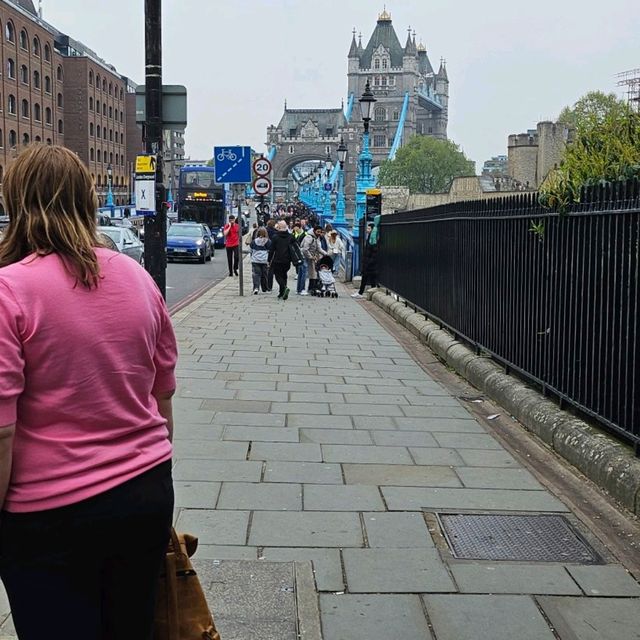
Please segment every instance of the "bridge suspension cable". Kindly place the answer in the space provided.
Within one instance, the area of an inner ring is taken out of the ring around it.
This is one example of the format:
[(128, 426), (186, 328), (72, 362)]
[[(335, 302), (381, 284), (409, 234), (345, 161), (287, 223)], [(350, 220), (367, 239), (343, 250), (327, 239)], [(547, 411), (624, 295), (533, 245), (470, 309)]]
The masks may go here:
[(396, 133), (394, 139), (394, 141), (388, 156), (388, 160), (394, 160), (397, 152), (402, 142), (403, 132), (409, 105), (409, 92), (406, 91)]

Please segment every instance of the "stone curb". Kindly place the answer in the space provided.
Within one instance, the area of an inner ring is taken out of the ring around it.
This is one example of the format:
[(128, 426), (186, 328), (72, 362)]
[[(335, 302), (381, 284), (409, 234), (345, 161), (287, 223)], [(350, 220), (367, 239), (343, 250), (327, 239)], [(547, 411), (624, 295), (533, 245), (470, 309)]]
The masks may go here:
[(640, 459), (635, 457), (633, 451), (610, 436), (569, 413), (558, 408), (555, 404), (527, 385), (503, 372), (502, 368), (489, 357), (478, 355), (451, 335), (398, 299), (379, 290), (371, 289), (364, 296), (394, 318), (430, 348), (436, 356), (482, 392), (503, 407), (527, 429), (632, 513), (640, 516)]
[(298, 633), (300, 640), (322, 640), (319, 604), (313, 571), (312, 562), (294, 562), (294, 570), (296, 590), (296, 602), (298, 625)]

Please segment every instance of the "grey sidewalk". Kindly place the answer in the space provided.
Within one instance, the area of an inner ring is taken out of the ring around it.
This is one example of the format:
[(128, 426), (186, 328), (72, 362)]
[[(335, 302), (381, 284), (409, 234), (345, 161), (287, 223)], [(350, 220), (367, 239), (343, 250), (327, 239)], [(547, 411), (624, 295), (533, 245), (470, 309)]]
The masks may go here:
[[(291, 574), (291, 561), (313, 562), (324, 640), (369, 640), (377, 637), (404, 640), (513, 640), (628, 640), (640, 638), (640, 585), (585, 531), (581, 531), (603, 560), (599, 563), (569, 562), (557, 536), (548, 549), (535, 543), (536, 525), (520, 528), (521, 539), (535, 541), (515, 553), (558, 551), (557, 561), (462, 559), (454, 556), (439, 526), (449, 514), (564, 516), (576, 530), (584, 529), (562, 502), (548, 491), (493, 438), (460, 401), (429, 376), (361, 304), (343, 295), (337, 300), (296, 297), (282, 303), (273, 296), (237, 296), (237, 280), (228, 280), (173, 317), (180, 345), (179, 389), (175, 402), (175, 447), (176, 527), (200, 537), (197, 559), (225, 640), (256, 637), (295, 638), (295, 608), (288, 603), (281, 618), (266, 620), (258, 635), (245, 616), (256, 607), (228, 596), (225, 585), (248, 588), (265, 577), (256, 567), (264, 566), (268, 576)], [(481, 551), (491, 541), (470, 524), (462, 530)], [(266, 598), (278, 605), (277, 585), (272, 579)], [(282, 593), (289, 593), (292, 584), (283, 578)]]

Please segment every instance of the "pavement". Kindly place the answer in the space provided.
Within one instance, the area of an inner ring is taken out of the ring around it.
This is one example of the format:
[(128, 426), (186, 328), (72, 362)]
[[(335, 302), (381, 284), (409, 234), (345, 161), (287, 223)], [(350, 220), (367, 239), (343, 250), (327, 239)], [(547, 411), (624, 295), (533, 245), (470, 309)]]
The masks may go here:
[[(450, 391), (413, 358), (420, 345), (401, 340), (369, 313), (370, 302), (352, 300), (342, 286), (338, 300), (294, 296), (284, 303), (272, 295), (238, 297), (238, 280), (229, 278), (172, 317), (180, 346), (179, 387), (175, 401), (175, 449), (176, 527), (200, 537), (195, 561), (224, 640), (303, 638), (307, 640), (369, 640), (373, 638), (459, 640), (640, 640), (640, 584), (563, 498), (562, 488), (550, 489), (498, 440), (487, 426), (492, 416), (478, 417), (477, 398), (460, 396)], [(9, 612), (0, 599), (0, 625)], [(9, 617), (0, 631), (10, 638)]]

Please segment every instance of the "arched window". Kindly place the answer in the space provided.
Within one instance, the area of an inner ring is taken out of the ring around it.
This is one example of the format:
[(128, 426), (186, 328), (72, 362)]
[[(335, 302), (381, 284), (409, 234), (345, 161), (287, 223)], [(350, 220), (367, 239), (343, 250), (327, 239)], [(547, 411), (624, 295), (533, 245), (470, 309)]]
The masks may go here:
[(102, 88), (103, 92), (107, 93), (107, 83), (106, 79), (103, 79), (102, 84)]
[[(101, 176), (102, 175), (98, 174), (97, 179), (97, 186), (101, 186)], [(98, 150), (98, 154), (100, 153)]]
[[(113, 164), (113, 154), (111, 151), (109, 158), (110, 165), (111, 164)], [(116, 178), (116, 185), (117, 183), (117, 176)]]
[(10, 130), (8, 140), (10, 149), (11, 148), (13, 148), (17, 146), (17, 134), (14, 130)]
[(89, 134), (92, 138), (94, 135), (94, 125), (95, 124), (91, 123), (89, 125)]
[(4, 138), (2, 129), (0, 129), (0, 148), (3, 148), (4, 146)]
[(109, 107), (109, 118), (112, 118), (113, 116), (113, 109), (110, 105)]
[(382, 107), (376, 107), (374, 113), (374, 121), (378, 122), (382, 122), (386, 121), (387, 117), (386, 113), (386, 109)]
[(97, 138), (100, 138), (101, 136), (101, 126), (99, 125), (97, 125), (96, 130), (96, 134)]
[(2, 184), (3, 180), (3, 168), (0, 164), (0, 184)]
[(98, 100), (96, 100), (96, 112), (99, 116), (100, 115), (101, 109), (100, 105), (100, 101)]
[(35, 138), (35, 142), (38, 143), (42, 142), (41, 141), (41, 138), (38, 134)]
[(120, 99), (121, 101), (124, 100), (124, 93), (122, 87), (120, 90)]
[(52, 145), (52, 141), (51, 138), (47, 138), (46, 143), (46, 144), (50, 146)]
[(115, 133), (115, 142), (118, 143), (119, 141), (119, 134), (117, 130)]
[(41, 84), (40, 83), (40, 74), (37, 70), (33, 72), (33, 87), (36, 89), (40, 89)]
[(13, 79), (15, 79), (16, 69), (15, 61), (11, 58), (7, 58), (7, 74), (8, 78)]
[[(46, 42), (44, 49), (44, 57), (45, 61), (50, 62), (51, 60), (51, 49), (50, 45)], [(50, 140), (48, 138), (48, 144), (50, 144)]]
[(123, 112), (121, 109), (120, 114), (120, 122), (123, 122)]
[(124, 155), (121, 154), (121, 166), (124, 166)]
[(14, 95), (9, 95), (8, 98), (8, 113), (11, 114), (16, 114), (16, 99)]
[(5, 35), (6, 39), (8, 42), (15, 43), (15, 29), (13, 24), (10, 20), (6, 24), (5, 31)]
[(63, 69), (61, 65), (58, 65), (56, 72), (57, 81), (59, 82), (63, 82)]
[(64, 130), (63, 120), (59, 119), (58, 122), (58, 132), (59, 134), (63, 134)]
[[(96, 153), (97, 155), (97, 162), (100, 163), (101, 163), (101, 151), (99, 148)], [(100, 179), (100, 176), (97, 177)]]
[(109, 136), (110, 142), (113, 142), (113, 131), (111, 128), (109, 131)]
[(100, 89), (101, 83), (101, 79), (99, 74), (96, 74), (96, 88), (99, 89)]
[(107, 138), (107, 128), (105, 127), (103, 127), (103, 138), (106, 142)]
[(28, 85), (29, 81), (29, 74), (28, 69), (26, 65), (21, 65), (20, 77), (21, 81), (23, 84)]
[(28, 36), (26, 30), (22, 29), (20, 33), (20, 48), (28, 51)]
[(32, 47), (32, 52), (34, 56), (39, 57), (40, 57), (40, 42), (37, 36), (33, 38)]
[(93, 97), (90, 97), (89, 100), (89, 110), (92, 111), (94, 110), (94, 101)]
[(33, 108), (34, 116), (34, 120), (38, 122), (41, 122), (41, 108), (40, 104), (36, 103), (35, 103)]
[(94, 79), (94, 75), (92, 70), (90, 70), (89, 73), (89, 84), (92, 85), (93, 85)]
[(64, 107), (63, 106), (63, 97), (62, 93), (58, 93), (57, 98), (57, 106), (60, 108)]
[(109, 86), (109, 95), (113, 95), (113, 85), (110, 81)]
[(107, 104), (105, 103), (103, 103), (103, 116), (106, 116), (107, 114)]
[(49, 76), (45, 76), (44, 87), (45, 92), (50, 94), (51, 92), (51, 80)]
[(94, 161), (95, 159), (95, 153), (94, 148), (90, 148), (90, 161)]
[(378, 70), (379, 68), (380, 70), (380, 59), (376, 58), (374, 61), (374, 69)]
[(52, 124), (52, 112), (50, 108), (46, 106), (45, 111), (45, 122), (48, 126)]
[(23, 146), (27, 146), (29, 144), (30, 140), (29, 136), (26, 132), (25, 134), (24, 132), (22, 142)]
[(115, 157), (115, 165), (118, 166), (119, 164), (119, 154), (116, 154)]
[(21, 114), (23, 118), (28, 118), (30, 109), (29, 108), (29, 102), (25, 99), (23, 99), (21, 105)]

